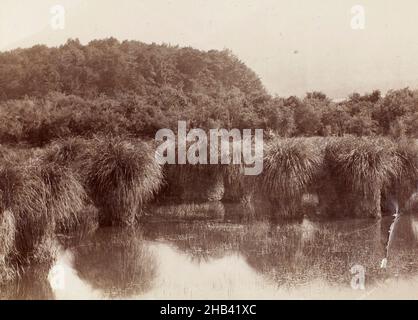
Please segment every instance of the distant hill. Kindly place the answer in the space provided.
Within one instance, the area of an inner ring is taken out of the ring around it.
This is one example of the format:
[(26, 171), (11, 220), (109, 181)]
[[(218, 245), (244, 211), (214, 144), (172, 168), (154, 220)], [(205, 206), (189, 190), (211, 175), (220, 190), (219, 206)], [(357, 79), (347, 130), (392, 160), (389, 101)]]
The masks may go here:
[(20, 98), (26, 95), (31, 96), (42, 96), (51, 91), (58, 91), (68, 94), (74, 94), (85, 97), (100, 94), (113, 95), (120, 92), (133, 91), (144, 95), (156, 88), (169, 87), (185, 94), (196, 93), (215, 96), (224, 91), (237, 90), (247, 95), (257, 95), (266, 93), (257, 75), (228, 51), (219, 51), (213, 50), (205, 52), (190, 48), (182, 48), (166, 45), (146, 44), (136, 41), (128, 41), (120, 42), (113, 38), (103, 40), (95, 40), (84, 46), (77, 40), (68, 40), (66, 44), (56, 48), (51, 48), (41, 45), (26, 49), (18, 49), (0, 54), (0, 96), (2, 100)]
[(34, 144), (43, 144), (57, 137), (78, 135), (87, 136), (98, 133), (123, 134), (153, 137), (159, 128), (177, 128), (177, 120), (187, 120), (190, 127), (215, 127), (238, 128), (259, 127), (261, 123), (258, 110), (264, 102), (270, 99), (258, 76), (228, 50), (221, 51), (211, 50), (207, 52), (175, 46), (150, 44), (133, 41), (120, 42), (113, 38), (102, 40), (95, 40), (83, 46), (78, 40), (68, 40), (64, 46), (49, 48), (43, 45), (0, 53), (0, 115), (5, 123), (0, 129), (0, 141), (25, 141)]

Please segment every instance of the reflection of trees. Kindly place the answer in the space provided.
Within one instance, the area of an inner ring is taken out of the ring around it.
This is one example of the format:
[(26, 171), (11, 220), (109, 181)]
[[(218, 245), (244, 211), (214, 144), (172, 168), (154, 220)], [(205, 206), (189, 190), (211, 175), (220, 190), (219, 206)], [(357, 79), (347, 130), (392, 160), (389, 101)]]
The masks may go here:
[(334, 283), (340, 283), (349, 285), (351, 277), (350, 267), (358, 263), (366, 268), (369, 279), (373, 279), (380, 274), (380, 262), (384, 255), (384, 244), (380, 222), (366, 220), (336, 221), (315, 223), (305, 220), (300, 223), (279, 224), (275, 226), (263, 224), (259, 225), (253, 225), (243, 239), (241, 247), (243, 253), (247, 258), (248, 263), (258, 271), (282, 285), (289, 285), (302, 284), (315, 279), (322, 279)]
[[(389, 275), (400, 273), (409, 274), (417, 271), (418, 242), (414, 236), (414, 225), (411, 221), (417, 221), (415, 217), (406, 216), (402, 217), (395, 232), (395, 237), (390, 250), (387, 270), (380, 269), (380, 263), (385, 254), (385, 247), (391, 218), (384, 218), (378, 221), (363, 219), (347, 220), (313, 221), (305, 219), (300, 222), (272, 222), (268, 220), (253, 218), (248, 222), (225, 205), (225, 222), (202, 221), (165, 223), (149, 221), (144, 224), (144, 239), (167, 242), (199, 262), (215, 258), (221, 258), (231, 253), (240, 253), (252, 268), (279, 286), (288, 286), (303, 285), (319, 279), (329, 283), (349, 286), (352, 276), (349, 269), (358, 263), (366, 268), (366, 280), (368, 284), (380, 281)], [(93, 287), (104, 290), (106, 294), (112, 297), (126, 296), (147, 291), (150, 287), (155, 273), (155, 262), (144, 246), (142, 238), (136, 234), (103, 229), (84, 241), (75, 251), (75, 268), (83, 279), (90, 283)]]
[(147, 247), (141, 235), (137, 232), (112, 228), (103, 228), (88, 236), (74, 250), (74, 267), (80, 277), (87, 282), (95, 289), (102, 290), (105, 295), (111, 297), (126, 297), (145, 292), (150, 289), (156, 272), (156, 261)]
[[(331, 283), (339, 283), (349, 286), (351, 277), (350, 268), (357, 263), (367, 268), (368, 281), (375, 281), (384, 275), (380, 268), (380, 263), (385, 254), (385, 244), (390, 220), (384, 219), (380, 221), (368, 220), (312, 221), (305, 219), (299, 222), (271, 221), (254, 216), (247, 223), (243, 223), (244, 219), (236, 212), (232, 212), (226, 205), (224, 222), (184, 222), (164, 224), (152, 222), (148, 222), (145, 228), (145, 238), (168, 242), (198, 261), (221, 257), (234, 252), (242, 254), (246, 259), (250, 266), (279, 285), (290, 285), (302, 284), (318, 279), (322, 279)], [(396, 255), (392, 254), (388, 262), (395, 261)], [(403, 257), (400, 263), (404, 264), (407, 260)], [(405, 253), (410, 249), (405, 248), (400, 250)]]

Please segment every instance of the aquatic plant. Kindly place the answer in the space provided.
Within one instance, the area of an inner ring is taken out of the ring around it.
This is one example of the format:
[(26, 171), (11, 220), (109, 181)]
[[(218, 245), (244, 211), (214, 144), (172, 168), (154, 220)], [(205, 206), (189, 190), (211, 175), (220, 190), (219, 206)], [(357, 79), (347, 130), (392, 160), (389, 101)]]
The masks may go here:
[(395, 201), (399, 212), (411, 210), (413, 201), (412, 196), (417, 190), (418, 184), (418, 145), (416, 141), (411, 139), (403, 139), (397, 142), (394, 152), (394, 155), (397, 159), (398, 167), (392, 176), (388, 184), (382, 189), (382, 212), (385, 214), (390, 214), (392, 215), (396, 213), (391, 207)]
[(15, 219), (11, 211), (7, 210), (1, 210), (0, 213), (0, 284), (4, 282), (8, 281), (14, 278), (15, 274), (15, 270), (10, 266), (9, 260), (15, 248), (15, 244), (16, 226)]
[(313, 138), (280, 139), (274, 138), (267, 144), (264, 157), (264, 168), (258, 179), (258, 190), (260, 190), (259, 196), (271, 203), (274, 215), (282, 217), (297, 217), (303, 215), (303, 210), (301, 210), (302, 195), (309, 190), (312, 185), (321, 174), (323, 169), (323, 163), (324, 155), (319, 143), (319, 139)]
[[(160, 166), (155, 159), (153, 147), (143, 141), (130, 139), (97, 136), (92, 139), (73, 138), (64, 140), (59, 140), (48, 146), (42, 157), (46, 161), (70, 168), (78, 178), (91, 201), (98, 210), (98, 218), (101, 225), (130, 225), (134, 223), (136, 215), (141, 213), (143, 204), (151, 200), (162, 184), (163, 174)], [(78, 216), (77, 219), (93, 225), (96, 213), (90, 204), (89, 215)]]
[(95, 146), (97, 146), (97, 142), (93, 143), (99, 139), (85, 139), (78, 137), (74, 137), (66, 139), (59, 139), (54, 141), (36, 154), (44, 162), (49, 163), (53, 163), (57, 165), (71, 169), (78, 177), (83, 184), (85, 183), (86, 171), (89, 166), (88, 165), (96, 151)]
[[(32, 261), (41, 262), (52, 262), (54, 254), (46, 244), (54, 232), (54, 220), (49, 215), (47, 203), (48, 190), (39, 173), (39, 168), (31, 163), (18, 164), (7, 162), (3, 162), (0, 167), (0, 195), (1, 193), (0, 211), (4, 217), (6, 212), (10, 212), (13, 216), (15, 226), (13, 259), (19, 265), (24, 265)], [(12, 240), (10, 238), (9, 247)]]
[(47, 208), (50, 219), (54, 224), (57, 231), (64, 232), (75, 229), (85, 223), (90, 220), (87, 216), (92, 214), (92, 210), (85, 210), (91, 203), (77, 173), (66, 167), (53, 162), (38, 161), (39, 169), (39, 173), (46, 187), (47, 192), (46, 203)]
[(343, 137), (345, 138), (333, 139), (327, 142), (325, 153), (325, 173), (317, 187), (322, 214), (326, 215), (337, 216), (381, 217), (381, 191), (384, 186), (388, 184), (392, 176), (396, 176), (399, 169), (399, 162), (394, 153), (395, 145), (392, 141), (384, 138), (365, 138)]
[(159, 189), (161, 185), (163, 177), (162, 171), (154, 156), (154, 152), (150, 146), (146, 143), (141, 141), (126, 141), (119, 138), (111, 138), (102, 140), (96, 139), (94, 142), (94, 152), (91, 159), (86, 159), (81, 170), (86, 178), (86, 187), (93, 202), (99, 210), (99, 219), (101, 225), (130, 225), (134, 223), (135, 217), (141, 213), (143, 204), (152, 199), (154, 195)]

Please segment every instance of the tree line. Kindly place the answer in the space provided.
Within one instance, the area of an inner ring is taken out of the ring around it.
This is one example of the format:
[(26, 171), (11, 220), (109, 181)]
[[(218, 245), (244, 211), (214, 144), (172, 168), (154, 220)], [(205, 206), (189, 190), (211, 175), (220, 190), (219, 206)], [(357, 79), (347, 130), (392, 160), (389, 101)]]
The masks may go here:
[(83, 46), (78, 40), (68, 40), (66, 44), (56, 48), (49, 48), (42, 45), (0, 53), (0, 143), (27, 143), (33, 145), (43, 145), (56, 138), (75, 136), (87, 137), (97, 134), (123, 135), (151, 138), (159, 128), (177, 128), (177, 120), (188, 120), (188, 127), (213, 128), (259, 128), (276, 133), (283, 137), (306, 136), (342, 136), (346, 135), (365, 136), (418, 137), (418, 91), (407, 88), (389, 91), (383, 96), (379, 90), (364, 94), (354, 93), (342, 101), (334, 101), (321, 92), (309, 92), (303, 97), (288, 97), (272, 96), (267, 92), (258, 76), (228, 50), (215, 50), (205, 51), (168, 45), (146, 44), (136, 41), (119, 41), (113, 38), (102, 40), (95, 40)]

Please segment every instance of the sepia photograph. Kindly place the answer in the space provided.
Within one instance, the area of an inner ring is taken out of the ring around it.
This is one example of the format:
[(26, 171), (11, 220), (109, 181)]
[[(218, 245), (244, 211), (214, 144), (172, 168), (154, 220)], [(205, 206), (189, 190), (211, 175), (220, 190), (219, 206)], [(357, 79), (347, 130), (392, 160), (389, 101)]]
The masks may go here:
[[(182, 315), (185, 319), (202, 315), (256, 315), (261, 309), (260, 300), (418, 300), (418, 1), (407, 0), (117, 0), (0, 0), (0, 300), (162, 300), (155, 316)], [(203, 303), (197, 308), (186, 301), (227, 301), (218, 305)], [(228, 304), (231, 300), (247, 302)]]

